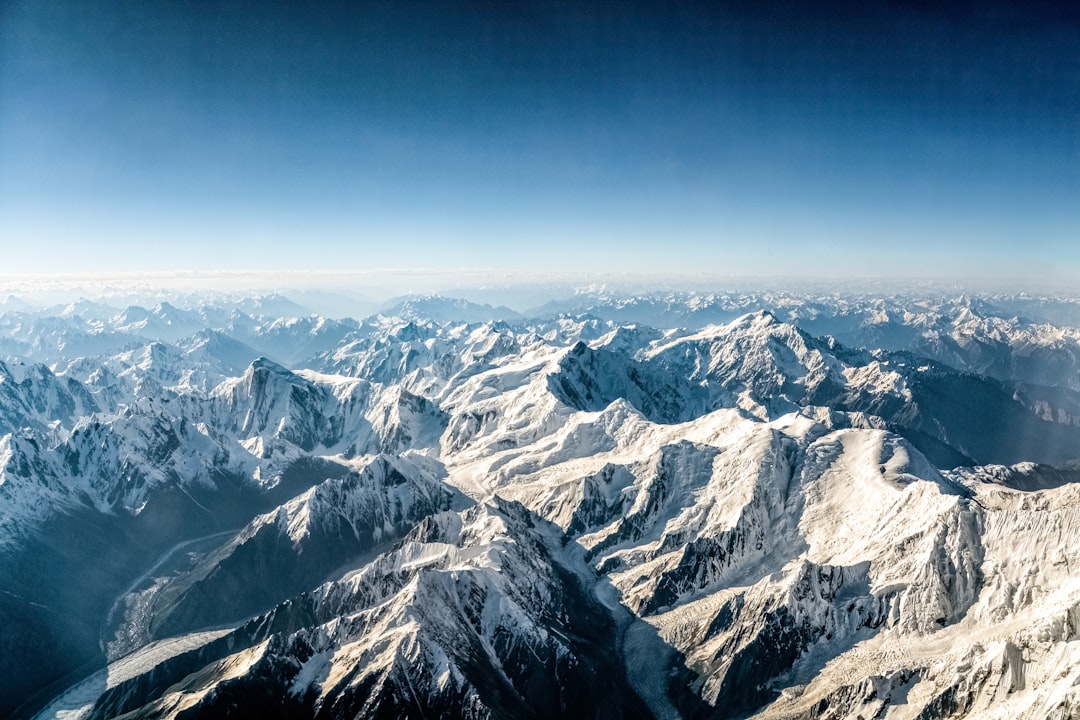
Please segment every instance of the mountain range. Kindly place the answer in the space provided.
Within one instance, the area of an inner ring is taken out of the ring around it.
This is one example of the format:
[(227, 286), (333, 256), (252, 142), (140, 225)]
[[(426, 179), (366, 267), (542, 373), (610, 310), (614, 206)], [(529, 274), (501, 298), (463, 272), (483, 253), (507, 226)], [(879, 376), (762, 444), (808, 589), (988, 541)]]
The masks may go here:
[(908, 293), (588, 293), (520, 310), (437, 296), (401, 298), (362, 320), (321, 318), (282, 295), (121, 307), (97, 299), (47, 307), (11, 299), (0, 310), (0, 712), (14, 718), (423, 717), (502, 718), (1072, 718), (1080, 716), (1080, 571), (1080, 396), (1080, 302), (1061, 297)]

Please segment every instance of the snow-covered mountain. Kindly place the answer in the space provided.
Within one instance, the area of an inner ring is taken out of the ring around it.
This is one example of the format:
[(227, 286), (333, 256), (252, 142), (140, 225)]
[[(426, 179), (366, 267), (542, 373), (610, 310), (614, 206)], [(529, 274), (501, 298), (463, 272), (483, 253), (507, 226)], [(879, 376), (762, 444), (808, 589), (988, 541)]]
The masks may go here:
[(1080, 398), (1078, 338), (1067, 298), (765, 293), (591, 294), (524, 314), (437, 297), (413, 298), (364, 321), (320, 319), (280, 295), (229, 304), (117, 306), (91, 302), (43, 309), (12, 301), (0, 310), (0, 705), (13, 717), (337, 717), (1071, 718), (1080, 710)]

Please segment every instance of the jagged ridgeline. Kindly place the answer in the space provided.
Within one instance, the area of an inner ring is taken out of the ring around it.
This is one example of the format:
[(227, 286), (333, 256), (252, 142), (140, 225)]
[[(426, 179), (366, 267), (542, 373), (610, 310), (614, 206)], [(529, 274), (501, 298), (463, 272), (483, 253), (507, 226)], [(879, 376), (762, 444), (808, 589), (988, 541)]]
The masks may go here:
[(835, 718), (1077, 718), (1080, 714), (1080, 303), (1064, 298), (680, 293), (641, 295), (584, 293), (536, 308), (513, 310), (435, 296), (406, 298), (365, 320), (322, 318), (281, 296), (227, 302), (206, 298), (124, 308), (99, 300), (52, 308), (5, 302), (0, 324), (0, 716), (18, 718)]

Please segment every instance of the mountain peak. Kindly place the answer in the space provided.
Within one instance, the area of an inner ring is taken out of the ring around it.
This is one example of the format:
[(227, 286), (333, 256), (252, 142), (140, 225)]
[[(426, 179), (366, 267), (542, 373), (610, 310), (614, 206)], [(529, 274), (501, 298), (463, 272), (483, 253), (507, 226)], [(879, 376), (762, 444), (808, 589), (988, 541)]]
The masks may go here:
[(280, 364), (264, 356), (260, 356), (251, 362), (249, 368), (249, 372), (266, 371), (281, 375), (293, 375), (292, 372)]

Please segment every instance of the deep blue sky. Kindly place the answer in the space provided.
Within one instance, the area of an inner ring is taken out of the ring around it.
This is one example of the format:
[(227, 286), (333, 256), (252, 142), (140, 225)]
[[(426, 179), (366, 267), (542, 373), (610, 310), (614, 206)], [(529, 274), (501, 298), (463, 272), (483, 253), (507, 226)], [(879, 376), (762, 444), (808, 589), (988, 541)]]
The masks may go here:
[(0, 2), (0, 230), (6, 271), (466, 267), (621, 272), (1002, 277), (1080, 279), (1080, 11), (1048, 4), (872, 2), (631, 3), (627, 2), (294, 3), (280, 2)]

